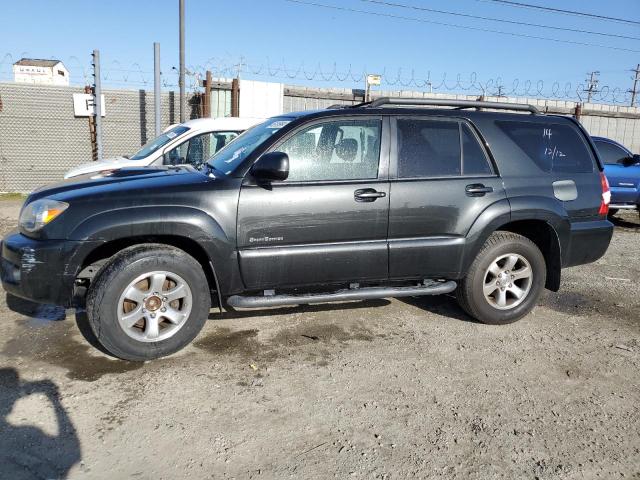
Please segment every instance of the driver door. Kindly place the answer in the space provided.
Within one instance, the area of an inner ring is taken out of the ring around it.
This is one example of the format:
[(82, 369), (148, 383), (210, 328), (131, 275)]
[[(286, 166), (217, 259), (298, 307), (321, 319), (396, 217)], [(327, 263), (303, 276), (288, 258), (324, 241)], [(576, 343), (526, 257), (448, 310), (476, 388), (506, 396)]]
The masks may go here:
[[(271, 149), (288, 153), (290, 166), (289, 179), (260, 186), (249, 174), (243, 182), (239, 200), (237, 233), (240, 268), (245, 286), (249, 289), (266, 289), (335, 283), (386, 280), (388, 276), (387, 232), (389, 203), (388, 160), (388, 127), (381, 117), (359, 117), (325, 120), (301, 127)], [(361, 197), (362, 192), (375, 192), (375, 196)]]

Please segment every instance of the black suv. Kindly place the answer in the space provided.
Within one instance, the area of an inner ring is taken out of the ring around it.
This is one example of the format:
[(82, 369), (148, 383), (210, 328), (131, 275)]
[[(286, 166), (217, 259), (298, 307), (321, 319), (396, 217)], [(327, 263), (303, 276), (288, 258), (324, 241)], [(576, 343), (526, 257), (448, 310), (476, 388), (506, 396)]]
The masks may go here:
[(114, 355), (128, 360), (146, 360), (171, 354), (192, 341), (206, 321), (212, 302), (227, 307), (265, 307), (363, 299), (455, 293), (461, 306), (472, 317), (490, 324), (510, 323), (526, 315), (535, 305), (544, 287), (557, 291), (562, 268), (595, 261), (606, 252), (614, 227), (606, 220), (610, 194), (595, 147), (581, 125), (572, 118), (541, 114), (531, 105), (478, 102), (383, 98), (354, 107), (288, 114), (272, 118), (244, 133), (198, 169), (190, 166), (124, 169), (73, 179), (32, 192), (21, 211), (19, 229), (2, 242), (2, 283), (7, 292), (30, 300), (69, 306), (85, 306), (89, 323), (102, 346)]

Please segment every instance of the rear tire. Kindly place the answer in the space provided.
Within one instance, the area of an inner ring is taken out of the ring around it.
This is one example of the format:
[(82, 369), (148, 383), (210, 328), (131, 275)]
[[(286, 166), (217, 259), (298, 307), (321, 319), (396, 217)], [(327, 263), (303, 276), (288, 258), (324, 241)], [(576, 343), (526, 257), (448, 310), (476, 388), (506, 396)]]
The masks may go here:
[(173, 247), (159, 244), (146, 244), (130, 247), (120, 252), (101, 268), (90, 287), (86, 302), (87, 318), (98, 342), (110, 353), (119, 358), (134, 361), (144, 361), (166, 356), (176, 352), (191, 342), (199, 333), (208, 317), (211, 301), (207, 279), (201, 266), (195, 259), (183, 251)]
[(546, 265), (543, 255), (536, 245), (526, 237), (506, 231), (499, 231), (493, 233), (487, 240), (470, 267), (466, 277), (460, 282), (455, 294), (460, 305), (469, 315), (483, 323), (496, 325), (512, 323), (527, 315), (537, 303), (546, 282)]

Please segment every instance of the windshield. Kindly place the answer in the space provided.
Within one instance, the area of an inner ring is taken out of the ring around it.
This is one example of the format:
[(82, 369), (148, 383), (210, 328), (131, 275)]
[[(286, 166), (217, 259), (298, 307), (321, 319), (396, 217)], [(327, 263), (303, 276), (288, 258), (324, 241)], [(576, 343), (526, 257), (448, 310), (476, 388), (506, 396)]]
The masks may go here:
[(145, 158), (167, 144), (174, 139), (188, 131), (190, 128), (182, 125), (177, 125), (161, 135), (146, 143), (137, 153), (130, 157), (131, 160), (140, 160)]
[(217, 170), (227, 175), (231, 174), (253, 151), (278, 130), (290, 122), (292, 118), (277, 117), (271, 119), (248, 130), (239, 136), (232, 142), (220, 150), (208, 160), (208, 164)]

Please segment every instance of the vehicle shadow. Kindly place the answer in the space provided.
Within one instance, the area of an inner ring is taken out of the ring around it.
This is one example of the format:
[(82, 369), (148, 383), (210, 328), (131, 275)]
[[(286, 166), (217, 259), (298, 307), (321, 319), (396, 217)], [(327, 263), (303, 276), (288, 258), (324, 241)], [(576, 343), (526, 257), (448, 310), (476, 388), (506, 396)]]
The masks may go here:
[(460, 308), (454, 296), (450, 295), (426, 295), (428, 296), (406, 297), (397, 299), (404, 303), (438, 315), (444, 316), (471, 323), (481, 323), (468, 315)]
[(612, 222), (615, 227), (636, 231), (640, 231), (640, 216), (636, 214), (632, 215), (629, 214), (622, 216), (618, 213), (616, 215), (608, 217), (608, 220)]
[[(22, 381), (17, 370), (13, 368), (2, 368), (0, 372), (0, 467), (3, 478), (17, 479), (36, 478), (67, 478), (70, 469), (81, 460), (81, 446), (76, 430), (61, 402), (57, 385), (49, 380), (29, 382)], [(54, 410), (57, 423), (57, 435), (49, 435), (36, 426), (17, 426), (9, 423), (8, 418), (16, 402), (33, 394), (41, 394), (47, 398)]]
[(382, 307), (390, 304), (390, 301), (385, 299), (376, 299), (372, 300), (368, 300), (337, 303), (331, 303), (307, 305), (287, 306), (248, 310), (236, 310), (226, 305), (223, 313), (211, 311), (208, 319), (219, 320), (236, 319), (254, 317), (260, 317), (306, 313), (323, 312), (341, 310), (347, 310), (371, 308)]
[(12, 311), (31, 318), (42, 321), (60, 321), (66, 319), (66, 312), (64, 308), (59, 306), (46, 304), (40, 304), (23, 299), (10, 294), (6, 292), (5, 299), (7, 307)]

